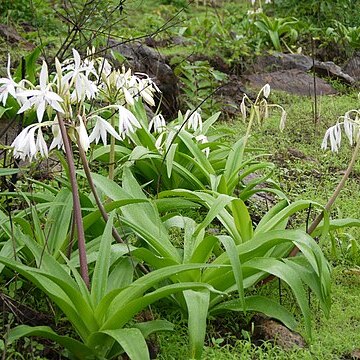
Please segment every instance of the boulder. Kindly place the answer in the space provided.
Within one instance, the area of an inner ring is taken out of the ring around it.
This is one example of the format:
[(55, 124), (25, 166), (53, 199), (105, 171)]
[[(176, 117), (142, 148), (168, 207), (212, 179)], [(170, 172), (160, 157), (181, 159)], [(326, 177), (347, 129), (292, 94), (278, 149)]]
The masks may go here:
[[(355, 81), (354, 77), (349, 73), (348, 69), (343, 69), (332, 61), (322, 62), (317, 60), (313, 61), (311, 57), (301, 54), (272, 53), (272, 54), (262, 55), (257, 57), (247, 73), (260, 73), (296, 69), (306, 72), (312, 70), (320, 76), (329, 77), (333, 79), (338, 80), (352, 86)], [(349, 69), (357, 71), (360, 75), (359, 65), (360, 57), (358, 57), (354, 64), (350, 63)]]
[(268, 341), (281, 347), (285, 350), (289, 350), (293, 349), (297, 347), (302, 348), (306, 348), (306, 343), (302, 336), (299, 334), (290, 330), (284, 325), (277, 321), (259, 314), (254, 316), (251, 322), (254, 330), (252, 335), (252, 339), (255, 343), (260, 345), (264, 341)]
[(355, 79), (348, 74), (343, 71), (340, 66), (337, 65), (333, 62), (329, 61), (325, 62), (319, 62), (317, 60), (312, 68), (315, 72), (317, 74), (321, 76), (324, 76), (329, 77), (335, 80), (338, 80), (345, 83), (349, 85), (352, 85), (355, 81)]
[(310, 70), (313, 64), (311, 57), (301, 54), (289, 54), (281, 53), (275, 52), (277, 53), (263, 55), (256, 57), (254, 64), (251, 65), (247, 73), (255, 73), (272, 72), (282, 70), (298, 69), (299, 70), (306, 71)]
[(27, 50), (31, 50), (34, 49), (34, 45), (30, 43), (20, 36), (16, 30), (16, 29), (8, 25), (2, 24), (0, 22), (0, 36), (4, 38), (7, 42), (11, 43), (21, 43), (23, 47)]
[[(275, 90), (279, 90), (298, 95), (314, 95), (314, 77), (298, 69), (291, 69), (289, 70), (284, 70), (273, 72), (241, 76), (244, 82), (245, 81), (249, 87), (259, 89), (267, 83), (270, 84), (271, 88)], [(327, 95), (336, 94), (336, 90), (330, 85), (320, 78), (316, 77), (316, 95)]]
[(344, 68), (344, 72), (351, 76), (356, 82), (360, 82), (360, 52), (356, 52), (350, 59), (347, 63)]
[[(157, 101), (161, 101), (161, 109), (164, 115), (171, 117), (176, 116), (178, 109), (178, 99), (179, 91), (178, 80), (170, 66), (166, 62), (165, 58), (158, 52), (154, 49), (140, 42), (122, 43), (118, 43), (114, 40), (111, 40), (109, 44), (112, 49), (112, 51), (120, 53), (126, 60), (124, 65), (131, 68), (133, 72), (137, 72), (144, 73), (150, 76), (162, 92)], [(117, 66), (123, 65), (119, 63), (114, 64)]]

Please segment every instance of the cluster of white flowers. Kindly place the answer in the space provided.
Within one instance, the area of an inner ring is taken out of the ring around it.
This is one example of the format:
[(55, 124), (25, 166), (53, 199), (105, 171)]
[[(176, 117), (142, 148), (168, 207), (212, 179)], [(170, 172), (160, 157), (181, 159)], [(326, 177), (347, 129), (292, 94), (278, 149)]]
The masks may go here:
[(327, 130), (321, 145), (321, 148), (325, 150), (328, 146), (328, 142), (330, 143), (330, 147), (332, 152), (338, 152), (341, 144), (342, 136), (342, 127), (349, 141), (350, 145), (356, 144), (359, 140), (360, 132), (360, 110), (354, 110), (347, 111), (344, 116), (340, 117), (341, 122), (338, 122)]
[[(178, 132), (185, 127), (193, 132), (193, 136), (194, 140), (200, 144), (204, 144), (209, 142), (207, 137), (202, 133), (203, 125), (202, 118), (199, 110), (192, 110), (188, 109), (184, 116), (179, 111), (179, 119), (183, 119), (181, 124), (177, 123), (175, 125), (167, 127), (164, 119), (161, 114), (156, 116), (149, 122), (149, 132), (154, 128), (154, 133), (158, 133), (159, 135), (155, 143), (156, 147), (160, 153), (166, 153), (169, 149), (173, 142)], [(210, 151), (210, 147), (206, 147), (201, 150), (206, 154), (208, 158)]]
[[(261, 0), (250, 0), (253, 7), (253, 9), (252, 10), (248, 10), (247, 14), (250, 16), (253, 15), (259, 14), (263, 12)], [(273, 1), (269, 0), (265, 0), (264, 2), (265, 4), (269, 4)], [(258, 2), (258, 6), (256, 9), (256, 2)]]
[(268, 118), (269, 114), (269, 108), (273, 108), (273, 107), (281, 109), (281, 115), (280, 122), (279, 126), (281, 131), (285, 128), (286, 118), (287, 118), (287, 114), (284, 108), (277, 104), (269, 104), (267, 100), (270, 94), (271, 89), (269, 84), (265, 84), (259, 92), (255, 101), (252, 101), (245, 93), (242, 100), (240, 106), (240, 110), (244, 121), (246, 120), (248, 115), (247, 112), (247, 108), (246, 103), (248, 103), (255, 114), (259, 123), (261, 123)]
[[(5, 107), (9, 95), (18, 101), (20, 108), (17, 113), (23, 113), (31, 109), (35, 110), (38, 123), (30, 125), (21, 132), (11, 145), (14, 149), (14, 156), (23, 160), (27, 158), (31, 159), (39, 155), (46, 156), (52, 148), (64, 148), (58, 124), (58, 116), (63, 116), (66, 122), (67, 127), (72, 127), (77, 133), (80, 145), (86, 151), (89, 147), (90, 143), (94, 141), (98, 143), (101, 138), (102, 143), (107, 144), (107, 133), (120, 140), (142, 127), (134, 115), (126, 106), (133, 106), (136, 100), (141, 98), (151, 106), (155, 105), (154, 97), (155, 93), (160, 91), (154, 82), (145, 74), (132, 74), (130, 69), (114, 70), (105, 58), (94, 58), (94, 50), (88, 51), (88, 57), (82, 61), (79, 53), (73, 48), (73, 57), (61, 63), (55, 58), (56, 73), (49, 74), (46, 62), (42, 62), (38, 86), (26, 80), (16, 82), (11, 75), (10, 68), (10, 55), (8, 61), (6, 78), (0, 78), (0, 101)], [(101, 102), (107, 101), (111, 105), (89, 112), (86, 102), (98, 97)], [(117, 112), (118, 116), (118, 132), (102, 115), (105, 110)], [(49, 149), (44, 139), (43, 127), (51, 127), (53, 138)], [(92, 133), (88, 134), (89, 126), (93, 126)], [(43, 121), (46, 113), (48, 121)], [(158, 122), (155, 129), (159, 128)], [(166, 123), (162, 119), (162, 124)]]

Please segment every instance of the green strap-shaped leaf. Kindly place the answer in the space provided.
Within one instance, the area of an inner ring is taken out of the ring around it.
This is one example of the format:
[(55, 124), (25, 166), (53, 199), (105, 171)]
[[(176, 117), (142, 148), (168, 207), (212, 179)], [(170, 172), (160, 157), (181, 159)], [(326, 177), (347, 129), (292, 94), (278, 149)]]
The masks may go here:
[(245, 242), (251, 239), (253, 235), (253, 230), (252, 221), (246, 206), (244, 202), (240, 199), (236, 199), (232, 201), (231, 206), (232, 213), (234, 220), (235, 225), (237, 229), (240, 234), (243, 241)]
[(20, 325), (10, 331), (8, 339), (8, 343), (10, 344), (22, 337), (35, 336), (46, 338), (51, 340), (59, 344), (68, 349), (71, 354), (78, 360), (93, 360), (97, 359), (95, 352), (82, 343), (77, 340), (71, 338), (67, 336), (61, 336), (57, 334), (49, 327), (45, 326), (41, 326), (33, 327), (25, 325)]
[(231, 264), (240, 300), (243, 310), (246, 311), (245, 302), (244, 286), (243, 281), (243, 277), (241, 265), (238, 252), (234, 241), (231, 237), (227, 236), (218, 236), (225, 248)]
[[(250, 296), (245, 298), (245, 303), (247, 311), (253, 311), (260, 312), (268, 316), (279, 320), (290, 329), (295, 329), (297, 324), (292, 313), (282, 306), (277, 302), (267, 297), (261, 296), (255, 295), (257, 296)], [(223, 302), (216, 306), (211, 309), (210, 313), (215, 315), (220, 314), (227, 311), (239, 311), (243, 312), (244, 309), (239, 299), (232, 300)]]
[(100, 332), (108, 335), (114, 339), (115, 341), (119, 343), (131, 360), (150, 360), (150, 358), (146, 342), (143, 335), (139, 329), (133, 328), (126, 328), (124, 329), (107, 330), (103, 330)]
[(203, 347), (206, 333), (206, 328), (208, 312), (210, 297), (210, 292), (206, 289), (194, 291), (195, 290), (186, 290), (183, 292), (185, 300), (187, 305), (188, 311), (188, 326), (190, 345), (190, 359), (200, 359), (201, 357)]
[(100, 246), (96, 263), (92, 279), (91, 292), (91, 296), (93, 303), (96, 307), (106, 293), (107, 289), (107, 282), (109, 273), (110, 263), (111, 248), (112, 238), (112, 228), (114, 215), (114, 211), (110, 216), (108, 220), (102, 237), (101, 238)]

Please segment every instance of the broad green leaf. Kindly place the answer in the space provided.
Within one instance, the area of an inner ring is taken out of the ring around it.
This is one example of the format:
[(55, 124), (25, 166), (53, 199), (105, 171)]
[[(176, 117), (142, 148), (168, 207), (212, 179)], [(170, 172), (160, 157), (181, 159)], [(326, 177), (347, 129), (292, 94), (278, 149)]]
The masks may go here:
[(237, 250), (236, 246), (232, 238), (228, 236), (217, 236), (225, 248), (227, 254), (229, 258), (232, 268), (241, 304), (244, 311), (246, 311), (245, 302), (245, 297), (242, 271), (241, 264)]
[(139, 329), (145, 338), (146, 338), (150, 335), (155, 332), (164, 331), (173, 331), (174, 329), (174, 325), (168, 321), (164, 320), (152, 320), (150, 321), (143, 322), (141, 323), (137, 323), (133, 325), (134, 327)]
[(55, 333), (50, 327), (44, 326), (39, 326), (33, 327), (25, 325), (21, 325), (11, 329), (7, 340), (9, 344), (11, 344), (18, 339), (22, 337), (34, 336), (46, 338), (55, 342), (61, 345), (70, 351), (71, 355), (72, 355), (78, 360), (96, 360), (97, 358), (96, 353), (85, 345), (79, 341), (71, 338), (67, 336), (61, 336)]
[(148, 349), (144, 337), (139, 329), (133, 328), (124, 328), (126, 329), (103, 330), (100, 332), (108, 335), (114, 339), (115, 341), (119, 343), (131, 360), (150, 360)]
[(50, 206), (44, 231), (47, 241), (47, 246), (49, 253), (55, 256), (58, 256), (60, 250), (64, 247), (66, 239), (69, 229), (72, 216), (73, 203), (72, 202), (72, 194), (70, 190), (66, 189), (62, 189), (55, 198), (54, 201), (61, 204), (53, 204)]
[[(20, 169), (3, 168), (1, 168), (0, 171), (0, 176), (7, 176), (16, 174), (20, 172)], [(1, 113), (1, 109), (0, 111), (0, 119), (2, 115)]]
[(188, 326), (190, 345), (190, 359), (200, 359), (201, 357), (203, 347), (206, 333), (206, 329), (208, 312), (210, 297), (210, 293), (208, 289), (193, 291), (195, 290), (185, 290), (183, 293), (187, 306), (188, 312)]
[(253, 230), (252, 221), (248, 211), (247, 207), (244, 202), (240, 199), (236, 199), (231, 201), (231, 208), (234, 221), (236, 227), (241, 236), (242, 240), (245, 242), (251, 239), (253, 235)]
[[(292, 313), (282, 306), (277, 302), (267, 297), (257, 295), (253, 296), (245, 297), (245, 305), (247, 310), (250, 311), (260, 312), (268, 316), (276, 319), (281, 321), (284, 325), (293, 330), (294, 330), (297, 324)], [(225, 301), (214, 307), (210, 310), (210, 314), (216, 315), (228, 311), (239, 311), (243, 312), (244, 310), (241, 303), (237, 298), (233, 300)]]
[(107, 290), (107, 283), (109, 274), (110, 264), (110, 260), (112, 237), (112, 230), (114, 215), (114, 213), (111, 213), (102, 237), (101, 239), (99, 252), (92, 278), (91, 291), (91, 295), (94, 305), (97, 306), (98, 304), (105, 295)]
[(297, 301), (304, 317), (305, 327), (308, 336), (311, 338), (311, 314), (310, 309), (308, 303), (308, 299), (303, 286), (301, 279), (299, 275), (292, 267), (285, 263), (273, 258), (257, 258), (251, 260), (247, 262), (242, 266), (250, 267), (261, 270), (273, 275), (286, 282), (290, 286)]
[(176, 152), (178, 144), (172, 144), (170, 147), (169, 151), (167, 152), (166, 161), (167, 175), (170, 179), (172, 172), (174, 159)]

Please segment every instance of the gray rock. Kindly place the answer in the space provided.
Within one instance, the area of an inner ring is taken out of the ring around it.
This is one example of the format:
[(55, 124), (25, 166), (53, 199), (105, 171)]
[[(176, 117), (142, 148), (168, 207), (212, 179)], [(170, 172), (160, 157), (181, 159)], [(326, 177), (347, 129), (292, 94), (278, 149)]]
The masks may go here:
[(338, 80), (345, 83), (349, 85), (352, 85), (355, 81), (355, 79), (343, 71), (340, 66), (336, 65), (335, 63), (330, 61), (326, 62), (319, 62), (317, 60), (312, 68), (315, 72), (317, 74), (321, 76), (326, 76), (336, 80)]
[(344, 67), (344, 72), (350, 75), (355, 81), (360, 82), (360, 52), (358, 52), (353, 55), (353, 56)]
[(33, 50), (35, 46), (27, 41), (22, 37), (19, 35), (15, 28), (12, 27), (8, 25), (2, 24), (0, 24), (0, 36), (4, 38), (7, 42), (12, 43), (21, 43), (23, 47), (27, 50)]
[[(250, 73), (260, 73), (294, 69), (301, 70), (305, 72), (312, 70), (314, 70), (316, 74), (341, 81), (349, 85), (353, 84), (355, 80), (347, 69), (342, 70), (341, 67), (332, 62), (322, 62), (315, 59), (313, 67), (313, 60), (311, 57), (301, 54), (293, 54), (275, 53), (260, 56), (256, 58), (255, 63), (250, 68)], [(360, 75), (359, 67), (356, 67), (360, 60), (360, 56), (353, 65), (350, 65), (350, 69), (357, 69)]]
[[(286, 92), (299, 95), (314, 95), (314, 89), (313, 76), (310, 75), (299, 69), (291, 69), (289, 70), (285, 70), (267, 73), (248, 75), (242, 77), (249, 87), (259, 89), (267, 83), (270, 84), (271, 88), (275, 90), (285, 91)], [(336, 94), (336, 90), (330, 85), (320, 78), (316, 77), (316, 95), (325, 95)]]
[(256, 72), (254, 73), (272, 72), (280, 70), (284, 70), (297, 69), (301, 70), (306, 71), (310, 70), (313, 64), (311, 57), (301, 54), (292, 54), (276, 53), (271, 54), (263, 55), (257, 57), (254, 63), (249, 70), (251, 73)]

